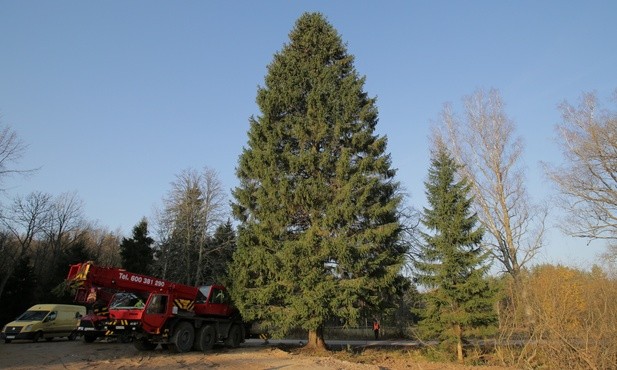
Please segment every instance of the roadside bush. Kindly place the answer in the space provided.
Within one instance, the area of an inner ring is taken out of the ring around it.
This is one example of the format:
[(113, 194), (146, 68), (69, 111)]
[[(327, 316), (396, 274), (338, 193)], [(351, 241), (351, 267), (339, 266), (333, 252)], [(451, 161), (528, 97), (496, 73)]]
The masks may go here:
[(617, 343), (614, 339), (617, 335), (617, 282), (598, 267), (594, 267), (590, 273), (569, 267), (549, 265), (542, 265), (533, 269), (527, 278), (528, 305), (531, 317), (529, 325), (518, 325), (513, 319), (516, 315), (504, 315), (502, 325), (502, 336), (495, 352), (504, 363), (531, 368), (540, 367), (570, 369), (617, 369)]

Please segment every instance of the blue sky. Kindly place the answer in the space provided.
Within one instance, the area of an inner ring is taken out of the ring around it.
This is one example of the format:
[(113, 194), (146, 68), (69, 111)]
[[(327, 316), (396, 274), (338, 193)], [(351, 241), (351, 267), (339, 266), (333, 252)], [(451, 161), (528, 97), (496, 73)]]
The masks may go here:
[[(75, 191), (84, 202), (85, 217), (111, 229), (128, 233), (143, 216), (150, 217), (181, 170), (207, 166), (218, 171), (226, 189), (236, 186), (235, 168), (239, 154), (247, 141), (248, 117), (260, 114), (255, 102), (257, 87), (262, 84), (274, 53), (280, 51), (298, 17), (305, 11), (321, 11), (338, 31), (355, 59), (356, 70), (367, 78), (365, 91), (378, 98), (379, 117), (378, 134), (387, 135), (394, 167), (398, 168), (398, 179), (411, 195), (410, 202), (420, 209), (425, 204), (424, 185), (429, 163), (429, 128), (446, 101), (459, 105), (461, 98), (479, 88), (498, 88), (525, 144), (524, 163), (529, 193), (537, 201), (545, 200), (553, 192), (540, 167), (539, 161), (558, 163), (561, 157), (554, 138), (554, 125), (561, 120), (557, 105), (565, 100), (575, 104), (582, 92), (595, 91), (605, 101), (616, 87), (617, 1), (144, 1), (35, 1), (1, 0), (0, 5), (0, 124), (11, 126), (29, 147), (19, 166), (40, 169), (32, 178), (10, 178), (4, 198), (37, 190), (55, 195)], [(603, 245), (566, 237), (553, 228), (547, 236), (547, 247), (536, 261), (583, 265), (591, 264)], [(562, 211), (553, 208), (552, 223), (556, 223)]]

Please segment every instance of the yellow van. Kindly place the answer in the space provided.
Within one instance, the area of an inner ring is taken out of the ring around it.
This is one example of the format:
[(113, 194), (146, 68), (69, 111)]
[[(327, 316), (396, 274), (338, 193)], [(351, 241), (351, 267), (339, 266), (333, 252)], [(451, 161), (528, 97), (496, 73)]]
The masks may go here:
[(77, 328), (81, 317), (86, 314), (86, 310), (85, 306), (54, 304), (39, 304), (31, 307), (14, 321), (7, 324), (2, 331), (1, 336), (5, 341), (5, 343), (9, 343), (13, 340), (31, 340), (35, 342), (43, 338), (50, 342), (54, 337), (66, 337), (70, 340), (74, 340), (77, 335)]

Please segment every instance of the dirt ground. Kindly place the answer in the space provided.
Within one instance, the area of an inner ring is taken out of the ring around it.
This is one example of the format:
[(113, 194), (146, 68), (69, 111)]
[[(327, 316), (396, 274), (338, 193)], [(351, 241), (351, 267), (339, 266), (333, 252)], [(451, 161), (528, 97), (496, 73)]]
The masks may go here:
[(67, 369), (71, 370), (94, 369), (201, 369), (213, 368), (237, 370), (268, 369), (291, 369), (314, 370), (320, 369), (361, 370), (369, 369), (380, 370), (392, 369), (431, 370), (443, 369), (454, 370), (472, 369), (491, 370), (511, 370), (511, 368), (493, 367), (477, 367), (419, 361), (400, 355), (393, 356), (390, 352), (374, 353), (381, 350), (371, 350), (371, 355), (356, 355), (346, 358), (339, 352), (331, 352), (321, 356), (302, 354), (299, 350), (285, 351), (276, 347), (247, 343), (236, 349), (216, 347), (209, 353), (194, 352), (179, 354), (171, 354), (159, 348), (152, 352), (139, 352), (130, 344), (98, 342), (87, 344), (80, 341), (69, 341), (58, 339), (51, 342), (35, 342), (15, 341), (9, 344), (0, 343), (0, 369)]

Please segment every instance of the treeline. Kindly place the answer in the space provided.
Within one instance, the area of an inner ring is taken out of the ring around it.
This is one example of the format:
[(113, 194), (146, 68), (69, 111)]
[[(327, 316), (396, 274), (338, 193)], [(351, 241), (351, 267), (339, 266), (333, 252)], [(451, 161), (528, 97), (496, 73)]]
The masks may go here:
[(48, 302), (70, 302), (72, 297), (54, 290), (66, 277), (69, 264), (90, 260), (95, 260), (102, 264), (113, 266), (121, 266), (119, 250), (121, 236), (87, 221), (83, 214), (83, 204), (75, 193), (68, 193), (55, 196), (40, 192), (35, 192), (28, 195), (15, 197), (3, 210), (0, 233), (0, 303), (3, 308), (0, 312), (0, 322), (11, 321), (18, 314), (33, 304)]

